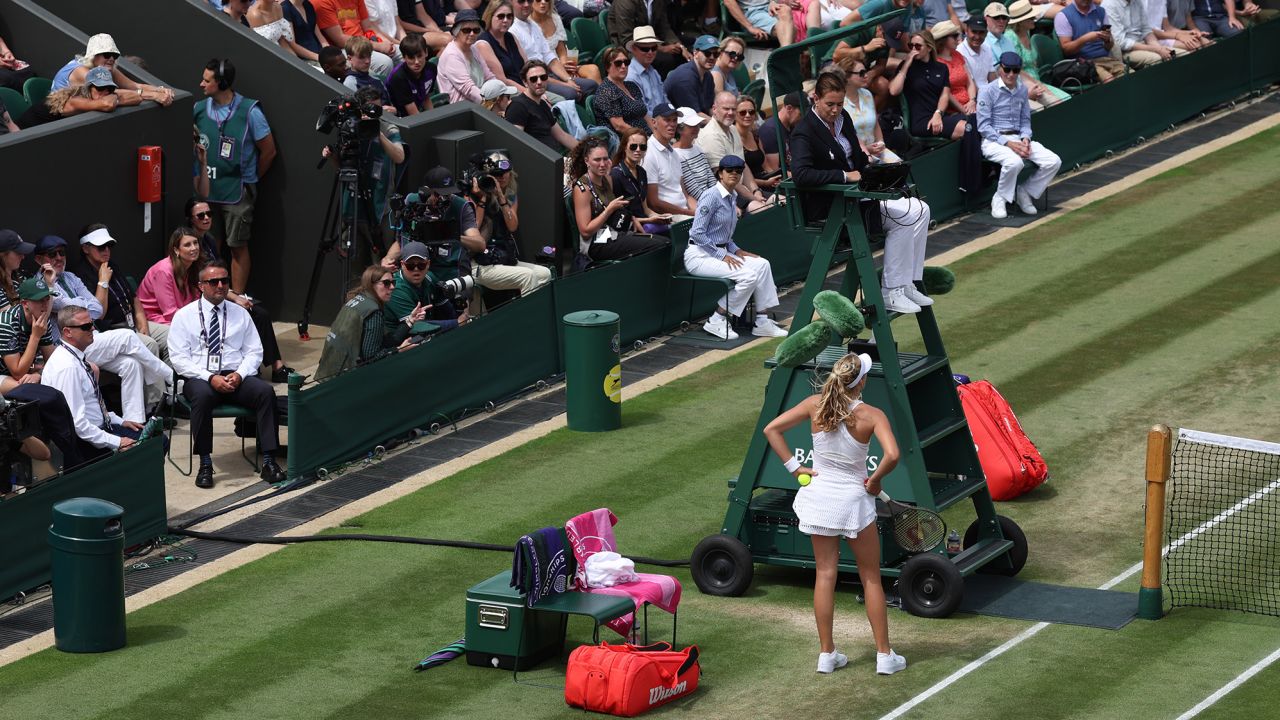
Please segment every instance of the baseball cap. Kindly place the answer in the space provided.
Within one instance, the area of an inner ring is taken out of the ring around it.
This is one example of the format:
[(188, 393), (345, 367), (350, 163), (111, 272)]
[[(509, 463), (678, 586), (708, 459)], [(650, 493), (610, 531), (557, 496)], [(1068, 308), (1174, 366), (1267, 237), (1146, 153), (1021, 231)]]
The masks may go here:
[(969, 19), (965, 22), (966, 26), (972, 29), (988, 30), (987, 25), (983, 16), (975, 14), (972, 14)]
[(423, 186), (442, 193), (454, 193), (456, 190), (456, 185), (451, 172), (446, 168), (442, 166), (437, 166), (428, 171), (425, 176), (423, 182)]
[(729, 154), (722, 157), (718, 165), (718, 170), (740, 170), (745, 168), (745, 160), (737, 155)]
[(676, 112), (679, 114), (678, 122), (683, 125), (690, 126), (702, 126), (707, 122), (707, 118), (700, 115), (694, 110), (688, 107), (679, 107)]
[(45, 235), (36, 245), (36, 252), (42, 254), (46, 254), (55, 248), (68, 246), (66, 240), (56, 235)]
[(102, 88), (106, 87), (117, 88), (116, 84), (113, 78), (111, 70), (106, 67), (101, 66), (90, 69), (85, 78), (85, 84), (90, 86)]
[(34, 251), (35, 246), (22, 240), (21, 236), (13, 230), (7, 229), (0, 229), (0, 252), (5, 251), (13, 251), (23, 255), (28, 255)]
[(678, 110), (674, 108), (668, 103), (660, 103), (655, 106), (652, 112), (652, 117), (666, 117), (678, 113)]
[(1005, 4), (998, 2), (990, 2), (985, 8), (983, 14), (984, 16), (995, 17), (1009, 17), (1009, 12)]
[(80, 245), (91, 244), (100, 247), (117, 241), (111, 236), (106, 228), (99, 228), (80, 238)]
[(719, 42), (714, 36), (708, 35), (700, 35), (695, 41), (693, 47), (693, 51), (704, 51), (710, 49), (719, 47)]
[(999, 65), (1007, 68), (1016, 69), (1020, 69), (1022, 66), (1022, 58), (1017, 52), (1003, 52), (999, 58)]
[(26, 279), (20, 286), (18, 294), (21, 300), (41, 300), (50, 296), (51, 292), (41, 276)]
[(401, 262), (415, 257), (423, 259), (430, 260), (430, 255), (428, 249), (425, 244), (417, 241), (411, 241), (402, 245), (401, 252)]
[(495, 100), (504, 95), (515, 95), (519, 92), (515, 87), (508, 85), (502, 81), (495, 78), (485, 81), (481, 88), (481, 94), (484, 100)]

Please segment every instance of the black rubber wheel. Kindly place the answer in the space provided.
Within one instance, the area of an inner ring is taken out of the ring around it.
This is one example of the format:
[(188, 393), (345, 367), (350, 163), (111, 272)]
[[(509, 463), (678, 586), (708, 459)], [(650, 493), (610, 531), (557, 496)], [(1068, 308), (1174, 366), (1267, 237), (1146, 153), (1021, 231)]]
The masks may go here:
[[(1024, 532), (1013, 520), (1005, 516), (997, 515), (1003, 537), (1014, 542), (1013, 546), (1008, 553), (1008, 557), (1012, 563), (1012, 568), (1006, 568), (995, 562), (988, 563), (977, 571), (981, 573), (1011, 576), (1017, 575), (1025, 565), (1028, 557), (1028, 542)], [(978, 535), (978, 520), (974, 520), (965, 532), (963, 542), (965, 548), (969, 547), (977, 541)]]
[(936, 553), (926, 553), (912, 556), (903, 566), (897, 585), (903, 608), (914, 615), (927, 618), (946, 618), (957, 610), (963, 597), (963, 579), (958, 569), (950, 560)]
[(722, 534), (705, 537), (694, 549), (691, 558), (691, 573), (699, 590), (705, 594), (720, 596), (739, 596), (750, 586), (754, 571), (754, 563), (749, 549), (737, 538)]

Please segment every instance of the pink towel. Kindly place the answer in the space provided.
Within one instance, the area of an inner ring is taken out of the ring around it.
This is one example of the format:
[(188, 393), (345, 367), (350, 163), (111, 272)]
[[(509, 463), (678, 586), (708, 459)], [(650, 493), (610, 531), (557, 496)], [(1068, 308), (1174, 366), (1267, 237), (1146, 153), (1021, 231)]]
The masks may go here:
[[(589, 588), (586, 583), (585, 562), (590, 555), (602, 551), (618, 552), (613, 532), (613, 526), (618, 520), (608, 508), (600, 508), (575, 517), (566, 523), (565, 529), (578, 566), (574, 579), (575, 589), (588, 592), (632, 597), (638, 610), (646, 602), (674, 614), (680, 600), (682, 588), (678, 580), (671, 576), (654, 574), (638, 573), (639, 580), (606, 588)], [(629, 636), (634, 625), (634, 612), (609, 622), (607, 626), (625, 638)]]

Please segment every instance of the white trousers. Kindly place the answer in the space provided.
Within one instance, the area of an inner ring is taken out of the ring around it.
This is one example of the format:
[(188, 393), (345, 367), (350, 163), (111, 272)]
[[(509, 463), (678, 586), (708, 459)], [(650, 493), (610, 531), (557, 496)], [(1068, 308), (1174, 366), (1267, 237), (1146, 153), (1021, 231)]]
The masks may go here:
[(1031, 150), (1030, 157), (1025, 160), (1003, 144), (994, 143), (984, 139), (981, 144), (983, 157), (1002, 166), (996, 192), (1001, 198), (1010, 203), (1015, 202), (1015, 191), (1018, 176), (1027, 162), (1037, 166), (1037, 170), (1026, 182), (1023, 188), (1030, 197), (1037, 198), (1043, 194), (1052, 178), (1056, 175), (1061, 165), (1061, 158), (1034, 140), (1030, 144)]
[(526, 295), (551, 281), (551, 271), (545, 266), (520, 261), (515, 265), (503, 265), (473, 266), (472, 272), (478, 285), (489, 290), (519, 290), (522, 295)]
[(146, 419), (146, 403), (148, 394), (157, 399), (163, 393), (166, 381), (172, 377), (173, 371), (144, 345), (135, 332), (126, 328), (94, 333), (94, 342), (90, 344), (85, 353), (86, 358), (100, 367), (119, 376), (121, 380), (121, 399), (123, 418), (128, 421), (143, 423)]
[(738, 258), (743, 262), (738, 268), (731, 268), (725, 261), (707, 253), (695, 245), (689, 245), (684, 252), (684, 266), (690, 275), (725, 278), (735, 283), (726, 298), (721, 299), (720, 306), (735, 316), (740, 316), (750, 298), (754, 298), (756, 313), (762, 313), (778, 305), (779, 301), (770, 263), (763, 257)]
[(927, 204), (917, 198), (900, 198), (880, 202), (883, 229), (887, 232), (885, 246), (883, 270), (883, 287), (894, 288), (904, 286), (922, 278), (926, 249), (928, 229), (931, 218), (931, 210)]

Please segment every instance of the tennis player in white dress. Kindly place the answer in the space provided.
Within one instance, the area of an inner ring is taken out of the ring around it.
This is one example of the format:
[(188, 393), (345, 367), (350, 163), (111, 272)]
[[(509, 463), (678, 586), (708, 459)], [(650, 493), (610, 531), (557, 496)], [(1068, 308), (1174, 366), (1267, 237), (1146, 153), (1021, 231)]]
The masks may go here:
[[(793, 475), (809, 474), (813, 480), (798, 491), (793, 506), (799, 521), (799, 530), (811, 537), (817, 567), (814, 594), (814, 610), (820, 644), (817, 672), (828, 673), (847, 664), (847, 657), (836, 649), (833, 638), (833, 620), (840, 537), (846, 539), (855, 556), (869, 620), (877, 651), (877, 674), (890, 675), (907, 667), (905, 659), (893, 652), (889, 643), (886, 602), (880, 574), (880, 545), (876, 525), (875, 498), (881, 490), (881, 479), (895, 468), (900, 454), (889, 421), (882, 411), (862, 402), (860, 398), (872, 361), (868, 355), (847, 354), (836, 362), (818, 394), (811, 396), (770, 422), (763, 432), (774, 451)], [(813, 468), (803, 468), (784, 438), (784, 433), (806, 421), (813, 427)], [(875, 471), (868, 477), (866, 461), (869, 441), (874, 434), (884, 453)]]

